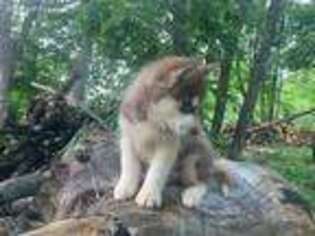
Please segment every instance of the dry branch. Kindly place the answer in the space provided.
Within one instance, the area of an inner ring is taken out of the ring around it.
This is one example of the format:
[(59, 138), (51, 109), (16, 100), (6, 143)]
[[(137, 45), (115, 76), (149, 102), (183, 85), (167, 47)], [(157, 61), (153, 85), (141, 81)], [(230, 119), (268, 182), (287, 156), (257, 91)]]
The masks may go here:
[(315, 108), (311, 108), (311, 109), (293, 114), (289, 116), (272, 122), (267, 122), (262, 124), (256, 125), (258, 126), (251, 127), (247, 129), (247, 132), (251, 133), (252, 132), (256, 132), (266, 128), (271, 127), (278, 125), (282, 123), (286, 123), (290, 122), (294, 120), (302, 117), (313, 113), (315, 112)]

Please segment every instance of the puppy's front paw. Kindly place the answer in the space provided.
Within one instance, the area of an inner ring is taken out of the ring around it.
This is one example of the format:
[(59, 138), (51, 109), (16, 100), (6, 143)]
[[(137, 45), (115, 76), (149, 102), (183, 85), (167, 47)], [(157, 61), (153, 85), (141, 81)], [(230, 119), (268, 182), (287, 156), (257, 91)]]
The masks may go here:
[(203, 197), (206, 193), (207, 192), (207, 188), (206, 185), (202, 184), (198, 185), (190, 187), (183, 192), (182, 195), (182, 204), (187, 207), (190, 208), (196, 207), (201, 201)]
[(153, 208), (157, 207), (157, 208), (161, 207), (162, 201), (162, 197), (160, 192), (156, 190), (153, 189), (155, 188), (142, 187), (135, 200), (138, 206), (149, 208)]
[(132, 181), (125, 179), (120, 179), (114, 190), (114, 199), (119, 200), (125, 200), (130, 198), (134, 196), (137, 190), (137, 183), (134, 182), (136, 181)]

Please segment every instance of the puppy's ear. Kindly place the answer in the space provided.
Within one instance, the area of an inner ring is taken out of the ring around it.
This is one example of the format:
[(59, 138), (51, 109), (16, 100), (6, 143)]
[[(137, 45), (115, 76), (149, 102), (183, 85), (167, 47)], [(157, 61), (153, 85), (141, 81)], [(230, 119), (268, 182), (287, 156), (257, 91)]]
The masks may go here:
[(170, 71), (168, 74), (167, 83), (165, 84), (168, 89), (171, 89), (175, 87), (181, 82), (181, 78), (182, 78), (191, 73), (194, 69), (194, 65), (190, 64), (184, 67), (178, 68), (175, 70)]
[(199, 72), (202, 76), (206, 76), (209, 73), (213, 73), (215, 77), (219, 76), (220, 72), (220, 64), (218, 63), (212, 63), (208, 64), (200, 65), (197, 70), (199, 70)]
[(220, 72), (220, 65), (219, 63), (215, 63), (207, 64), (205, 62), (201, 61), (192, 69), (186, 72), (190, 73), (189, 77), (195, 81), (197, 83), (204, 83), (202, 82), (206, 80), (208, 74), (210, 73), (214, 74), (215, 77), (219, 76)]

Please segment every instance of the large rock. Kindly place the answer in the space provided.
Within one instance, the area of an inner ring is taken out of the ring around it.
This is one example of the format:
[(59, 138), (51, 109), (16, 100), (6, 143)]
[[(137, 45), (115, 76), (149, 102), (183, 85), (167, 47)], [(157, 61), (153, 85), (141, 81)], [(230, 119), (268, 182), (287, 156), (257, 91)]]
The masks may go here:
[[(43, 186), (44, 189), (38, 198), (38, 202), (42, 206), (44, 215), (49, 216), (46, 221), (55, 221), (42, 228), (25, 234), (23, 236), (52, 235), (56, 236), (72, 235), (68, 232), (76, 232), (76, 235), (121, 235), (158, 236), (163, 235), (226, 236), (279, 235), (284, 236), (315, 235), (315, 229), (309, 204), (303, 200), (296, 189), (272, 171), (252, 163), (220, 160), (233, 178), (233, 182), (229, 194), (225, 197), (221, 194), (215, 181), (209, 183), (209, 191), (195, 209), (188, 209), (182, 206), (180, 199), (181, 188), (175, 184), (167, 186), (165, 193), (163, 207), (157, 210), (141, 209), (132, 201), (116, 202), (112, 197), (112, 191), (119, 173), (119, 154), (115, 135), (111, 133), (93, 125), (84, 128), (72, 143), (54, 173), (55, 180)], [(57, 189), (57, 195), (54, 189)]]

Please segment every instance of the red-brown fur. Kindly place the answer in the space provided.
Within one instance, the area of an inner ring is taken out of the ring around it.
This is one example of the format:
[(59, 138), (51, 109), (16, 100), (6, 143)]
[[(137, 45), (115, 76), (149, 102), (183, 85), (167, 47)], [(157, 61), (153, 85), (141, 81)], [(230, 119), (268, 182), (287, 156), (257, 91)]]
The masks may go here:
[[(147, 109), (150, 104), (156, 102), (162, 97), (170, 94), (179, 101), (182, 95), (188, 88), (193, 95), (197, 95), (201, 97), (203, 93), (204, 83), (203, 77), (206, 71), (206, 66), (195, 60), (188, 58), (171, 56), (173, 57), (166, 57), (156, 62), (145, 67), (138, 75), (137, 83), (131, 86), (127, 92), (127, 97), (121, 105), (120, 110), (129, 121), (134, 122), (144, 120), (147, 118)], [(175, 77), (170, 75), (179, 71), (179, 70), (188, 71), (187, 76), (190, 78), (186, 81), (182, 81)]]

